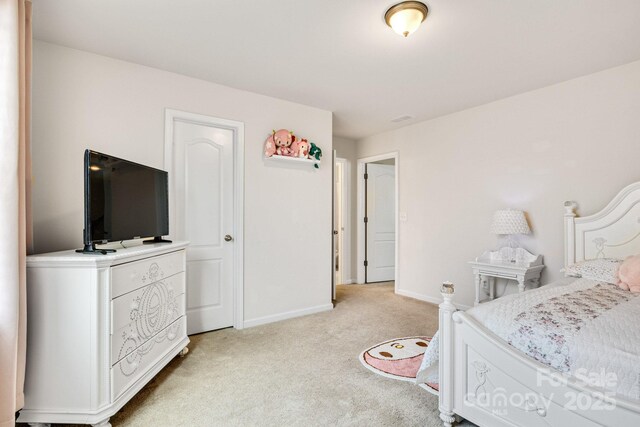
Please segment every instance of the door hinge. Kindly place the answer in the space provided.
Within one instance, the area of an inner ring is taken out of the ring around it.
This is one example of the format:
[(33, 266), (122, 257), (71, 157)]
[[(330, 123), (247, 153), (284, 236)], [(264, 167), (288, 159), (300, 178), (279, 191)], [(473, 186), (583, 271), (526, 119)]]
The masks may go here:
[(364, 223), (368, 223), (368, 217), (364, 217)]
[(368, 266), (368, 262), (366, 259), (364, 262), (364, 266), (367, 267)]
[(367, 180), (369, 176), (368, 173), (365, 173), (364, 175), (364, 179)]

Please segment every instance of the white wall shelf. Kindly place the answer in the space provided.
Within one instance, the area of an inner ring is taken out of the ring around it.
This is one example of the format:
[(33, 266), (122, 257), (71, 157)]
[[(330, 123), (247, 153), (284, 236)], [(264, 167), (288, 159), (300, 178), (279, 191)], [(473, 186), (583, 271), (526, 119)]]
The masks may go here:
[(276, 162), (293, 163), (314, 165), (315, 164), (320, 165), (321, 161), (314, 158), (303, 158), (284, 156), (274, 155), (270, 157), (264, 157), (266, 161)]

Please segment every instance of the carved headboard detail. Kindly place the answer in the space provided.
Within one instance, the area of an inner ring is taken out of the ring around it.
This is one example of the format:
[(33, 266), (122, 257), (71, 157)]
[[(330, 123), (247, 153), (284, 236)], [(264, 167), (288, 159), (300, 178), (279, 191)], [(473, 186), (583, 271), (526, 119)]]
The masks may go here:
[(575, 210), (578, 205), (574, 202), (565, 202), (565, 266), (587, 259), (602, 258), (624, 258), (629, 255), (640, 254), (640, 181), (626, 187), (601, 211), (593, 215), (582, 217), (577, 217)]

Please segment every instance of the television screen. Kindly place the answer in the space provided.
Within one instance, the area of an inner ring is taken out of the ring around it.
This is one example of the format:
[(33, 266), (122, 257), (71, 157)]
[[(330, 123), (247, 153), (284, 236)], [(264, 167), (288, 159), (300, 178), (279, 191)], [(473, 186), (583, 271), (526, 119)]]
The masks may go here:
[(164, 171), (89, 150), (86, 150), (85, 158), (85, 244), (148, 237), (164, 236), (169, 234), (168, 213), (168, 174)]

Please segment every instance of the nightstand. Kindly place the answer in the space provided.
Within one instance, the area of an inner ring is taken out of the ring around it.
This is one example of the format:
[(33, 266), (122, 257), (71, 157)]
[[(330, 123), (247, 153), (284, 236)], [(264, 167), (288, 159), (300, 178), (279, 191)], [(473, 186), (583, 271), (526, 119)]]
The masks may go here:
[(496, 251), (488, 251), (474, 261), (468, 262), (472, 267), (473, 273), (475, 277), (476, 296), (474, 306), (485, 301), (480, 301), (481, 289), (489, 288), (489, 300), (495, 299), (495, 284), (497, 278), (507, 279), (509, 281), (514, 281), (518, 283), (519, 292), (524, 292), (528, 283), (537, 287), (540, 285), (540, 278), (541, 272), (544, 268), (542, 255), (535, 256), (522, 248), (516, 249), (515, 262), (509, 261), (509, 248), (502, 248)]

